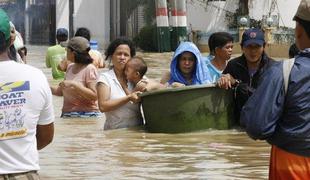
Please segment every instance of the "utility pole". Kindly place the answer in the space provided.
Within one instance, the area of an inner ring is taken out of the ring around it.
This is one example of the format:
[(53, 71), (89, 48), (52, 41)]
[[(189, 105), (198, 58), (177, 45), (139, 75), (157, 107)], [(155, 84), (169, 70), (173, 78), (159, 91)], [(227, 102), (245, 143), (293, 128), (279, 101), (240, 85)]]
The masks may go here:
[(239, 5), (240, 13), (242, 16), (246, 16), (249, 15), (249, 11), (248, 4), (249, 0), (239, 0)]
[(30, 42), (30, 21), (29, 14), (28, 10), (30, 6), (30, 4), (29, 0), (26, 0), (25, 3), (25, 11), (26, 11), (24, 19), (25, 23), (24, 28), (25, 26), (25, 44), (29, 44)]
[(69, 38), (72, 38), (74, 35), (74, 10), (75, 12), (74, 7), (74, 0), (69, 0)]
[(155, 0), (156, 14), (156, 20), (157, 28), (156, 26), (157, 36), (157, 41), (158, 51), (160, 52), (164, 52), (171, 51), (170, 36), (169, 25), (168, 16), (167, 1), (165, 0)]
[(172, 27), (172, 31), (171, 36), (172, 41), (171, 44), (172, 50), (175, 50), (178, 46), (180, 42), (188, 40), (187, 39), (187, 25), (186, 6), (186, 0), (170, 0), (171, 8), (171, 12), (170, 23)]

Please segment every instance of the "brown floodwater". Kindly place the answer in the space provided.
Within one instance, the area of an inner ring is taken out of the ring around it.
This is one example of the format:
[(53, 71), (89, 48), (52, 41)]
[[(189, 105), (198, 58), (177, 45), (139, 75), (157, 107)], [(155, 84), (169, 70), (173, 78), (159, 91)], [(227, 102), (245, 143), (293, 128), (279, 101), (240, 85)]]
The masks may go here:
[[(53, 142), (47, 147), (40, 151), (40, 161), (41, 169), (39, 172), (42, 179), (48, 179), (52, 180), (59, 179), (128, 179), (140, 180), (149, 179), (165, 179), (169, 180), (184, 179), (225, 179), (229, 180), (242, 179), (267, 179), (268, 175), (269, 154), (270, 146), (263, 141), (255, 141), (249, 138), (244, 132), (236, 130), (208, 130), (190, 133), (171, 134), (149, 133), (140, 128), (111, 130), (107, 131), (103, 131), (104, 117), (100, 118), (78, 119), (80, 118), (64, 119), (60, 118), (62, 103), (62, 97), (53, 96), (53, 101), (56, 115), (55, 124), (55, 136)], [(158, 80), (163, 72), (168, 70), (170, 59), (173, 53), (138, 53), (146, 59), (149, 69), (147, 76)], [(45, 58), (46, 46), (29, 46), (28, 63), (43, 70), (49, 80), (50, 84), (57, 84), (57, 81), (52, 80), (51, 71), (45, 67)]]

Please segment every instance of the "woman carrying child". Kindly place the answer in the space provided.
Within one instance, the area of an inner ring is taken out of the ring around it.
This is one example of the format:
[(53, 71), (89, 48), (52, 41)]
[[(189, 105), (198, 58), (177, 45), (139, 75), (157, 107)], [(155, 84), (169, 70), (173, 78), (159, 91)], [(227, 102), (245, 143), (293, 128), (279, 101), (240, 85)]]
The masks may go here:
[(138, 102), (141, 100), (138, 96), (139, 91), (131, 93), (127, 95), (124, 89), (128, 88), (131, 91), (133, 88), (133, 84), (127, 81), (125, 73), (125, 67), (127, 62), (134, 56), (136, 52), (133, 43), (129, 40), (125, 38), (119, 38), (110, 43), (105, 53), (106, 59), (110, 59), (112, 64), (112, 68), (108, 71), (101, 74), (99, 80), (97, 84), (98, 102), (100, 111), (105, 113), (106, 119), (104, 127), (105, 130), (110, 129), (124, 128), (129, 127), (138, 126), (143, 124), (143, 120)]

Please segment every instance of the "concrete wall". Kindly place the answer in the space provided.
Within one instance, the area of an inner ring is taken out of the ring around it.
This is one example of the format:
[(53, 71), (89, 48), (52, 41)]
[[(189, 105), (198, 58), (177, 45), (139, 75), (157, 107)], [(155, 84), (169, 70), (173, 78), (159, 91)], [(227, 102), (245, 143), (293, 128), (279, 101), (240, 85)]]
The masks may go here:
[[(299, 4), (301, 0), (277, 0), (277, 4), (274, 8), (274, 10), (272, 10), (271, 15), (275, 15), (279, 16), (280, 14), (279, 25), (282, 26), (294, 28), (295, 27), (295, 23), (292, 19), (296, 12)], [(272, 1), (270, 0), (251, 0), (253, 1), (249, 1), (250, 17), (258, 20), (262, 19), (263, 14), (264, 15), (268, 15)]]
[[(234, 0), (229, 0), (225, 1), (213, 1), (208, 4), (197, 1), (187, 1), (187, 9), (188, 27), (191, 23), (192, 30), (197, 31), (197, 30), (201, 31), (205, 34), (210, 34), (216, 31), (228, 31), (227, 24), (225, 20), (226, 15), (226, 11), (233, 12), (238, 8), (238, 1)], [(292, 19), (298, 7), (300, 0), (295, 1), (289, 0), (278, 0), (277, 4), (273, 10), (272, 9), (271, 15), (275, 15), (280, 16), (279, 22), (280, 26), (292, 27), (293, 28), (295, 27), (295, 23)], [(271, 0), (253, 0), (249, 2), (249, 12), (250, 17), (258, 20), (262, 19), (263, 15), (268, 15), (270, 10)], [(288, 54), (289, 44), (275, 44), (271, 43), (266, 45), (266, 52), (269, 56), (274, 57), (280, 57), (287, 58)], [(209, 51), (206, 38), (201, 37), (200, 39), (194, 38), (193, 40), (197, 45), (201, 51), (205, 53)], [(233, 51), (234, 54), (238, 54), (242, 53), (239, 43), (235, 43)]]
[[(91, 39), (98, 41), (99, 49), (105, 49), (109, 43), (110, 37), (110, 0), (74, 0), (74, 8), (73, 21), (74, 33), (78, 27), (84, 27), (88, 28), (91, 32)], [(69, 0), (57, 0), (56, 11), (56, 28), (62, 27), (69, 28)]]
[[(222, 31), (227, 30), (227, 22), (225, 21), (227, 12), (235, 12), (238, 7), (238, 1), (234, 0), (218, 1), (212, 1), (207, 4), (206, 2), (187, 0), (187, 13), (188, 27), (191, 23), (192, 30), (198, 30), (207, 32)], [(274, 9), (271, 13), (271, 15), (276, 15), (281, 17), (279, 20), (280, 26), (292, 27), (293, 28), (295, 27), (295, 23), (292, 19), (298, 7), (300, 0), (277, 0), (277, 4)], [(261, 20), (264, 14), (265, 16), (269, 13), (272, 0), (253, 0), (249, 2), (249, 13), (250, 17), (257, 20)]]
[(74, 12), (74, 27), (75, 31), (78, 27), (86, 27), (90, 29), (92, 37), (92, 39), (98, 41), (99, 46), (100, 48), (104, 48), (109, 44), (110, 34), (110, 1), (108, 0), (75, 0), (74, 3), (75, 3)]
[(69, 30), (69, 0), (56, 0), (56, 29), (61, 28), (65, 28)]
[(226, 13), (225, 9), (226, 10), (231, 12), (235, 12), (235, 11), (238, 7), (238, 1), (234, 0), (227, 0), (226, 2), (224, 1), (216, 1), (210, 2), (209, 2), (208, 6), (206, 2), (194, 1), (187, 1), (187, 22), (189, 27), (190, 23), (193, 31), (197, 30), (210, 32), (219, 31), (223, 31), (227, 30), (227, 22), (225, 21)]
[[(265, 51), (270, 57), (277, 58), (288, 58), (289, 46), (288, 44), (267, 44), (265, 47)], [(233, 54), (241, 54), (242, 52), (241, 48), (239, 43), (234, 43), (233, 52)], [(198, 47), (202, 53), (209, 53), (209, 49), (208, 45), (204, 45), (198, 44)]]

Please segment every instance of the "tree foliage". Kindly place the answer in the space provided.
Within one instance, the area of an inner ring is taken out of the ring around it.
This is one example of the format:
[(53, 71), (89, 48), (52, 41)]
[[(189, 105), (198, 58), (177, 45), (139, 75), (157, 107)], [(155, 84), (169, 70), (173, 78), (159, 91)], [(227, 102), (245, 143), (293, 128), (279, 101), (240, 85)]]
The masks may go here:
[(154, 25), (147, 25), (140, 30), (139, 35), (134, 38), (135, 45), (136, 43), (142, 50), (147, 51), (157, 51), (157, 48), (156, 43), (157, 45), (156, 26)]

